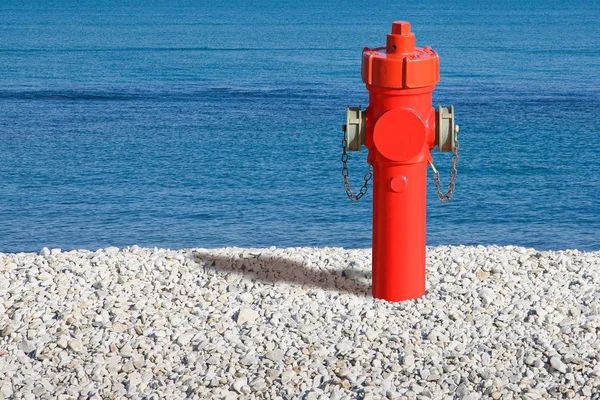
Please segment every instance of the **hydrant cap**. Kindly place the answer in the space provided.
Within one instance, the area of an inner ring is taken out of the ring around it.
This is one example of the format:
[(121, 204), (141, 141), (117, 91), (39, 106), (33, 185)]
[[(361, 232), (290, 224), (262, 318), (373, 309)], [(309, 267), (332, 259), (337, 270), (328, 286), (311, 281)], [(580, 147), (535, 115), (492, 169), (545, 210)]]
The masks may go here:
[(363, 49), (362, 68), (362, 80), (367, 84), (383, 87), (400, 89), (409, 88), (419, 88), (434, 85), (439, 82), (439, 59), (437, 53), (428, 46), (424, 48), (415, 47), (415, 35), (410, 30), (410, 23), (405, 21), (394, 21), (391, 33), (387, 35), (386, 47), (372, 48)]

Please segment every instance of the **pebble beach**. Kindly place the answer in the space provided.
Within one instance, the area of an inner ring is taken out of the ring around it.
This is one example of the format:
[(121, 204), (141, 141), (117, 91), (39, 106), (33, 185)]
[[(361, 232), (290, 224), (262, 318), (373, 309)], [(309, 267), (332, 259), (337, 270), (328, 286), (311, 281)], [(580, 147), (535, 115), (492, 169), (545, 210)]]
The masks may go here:
[(43, 248), (39, 253), (0, 254), (0, 399), (383, 399), (550, 399), (563, 398), (600, 399), (600, 252), (544, 251), (521, 247), (445, 246), (427, 248), (427, 292), (422, 299), (393, 303), (372, 299), (370, 285), (371, 249), (313, 248), (237, 248), (172, 250), (134, 247), (70, 251)]

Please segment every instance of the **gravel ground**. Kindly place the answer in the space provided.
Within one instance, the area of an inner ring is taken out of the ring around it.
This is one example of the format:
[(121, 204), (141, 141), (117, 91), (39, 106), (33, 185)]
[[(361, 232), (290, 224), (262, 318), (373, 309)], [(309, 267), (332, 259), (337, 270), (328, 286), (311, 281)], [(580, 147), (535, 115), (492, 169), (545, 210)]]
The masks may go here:
[(62, 252), (58, 249), (38, 253), (0, 254), (0, 398), (30, 399), (113, 398), (171, 399), (196, 398), (415, 399), (600, 398), (600, 252), (544, 251), (515, 247), (437, 247), (428, 249), (428, 291), (423, 299), (393, 304), (370, 297), (370, 250), (348, 250), (337, 248), (245, 249), (237, 248), (179, 250), (133, 248)]

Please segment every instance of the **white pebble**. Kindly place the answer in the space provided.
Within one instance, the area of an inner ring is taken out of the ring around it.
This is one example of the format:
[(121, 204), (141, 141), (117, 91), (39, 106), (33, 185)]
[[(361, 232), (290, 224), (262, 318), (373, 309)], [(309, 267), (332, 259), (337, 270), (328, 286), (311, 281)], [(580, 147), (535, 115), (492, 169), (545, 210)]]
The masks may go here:
[(247, 324), (251, 324), (255, 322), (259, 315), (255, 310), (247, 308), (241, 308), (238, 314), (237, 321), (239, 325)]
[(241, 394), (242, 394), (242, 387), (246, 386), (248, 382), (248, 379), (245, 377), (241, 378), (239, 378), (235, 380), (232, 386), (233, 389), (237, 392)]
[(38, 280), (42, 281), (46, 281), (52, 279), (52, 275), (44, 271), (45, 272), (41, 272), (37, 277)]
[(349, 352), (353, 347), (351, 342), (346, 340), (344, 340), (336, 345), (336, 349), (340, 355), (343, 355)]
[(561, 357), (554, 356), (550, 358), (550, 365), (556, 370), (562, 373), (566, 373), (567, 371), (567, 367), (560, 358)]
[(411, 366), (414, 365), (415, 361), (415, 357), (411, 354), (407, 354), (403, 359), (403, 365), (407, 366)]
[(270, 351), (265, 354), (265, 357), (270, 360), (274, 362), (279, 362), (283, 360), (285, 353), (281, 350), (279, 349), (275, 349), (277, 350)]
[(121, 347), (120, 352), (119, 352), (122, 357), (132, 357), (133, 355), (133, 350), (130, 344), (128, 343), (127, 343)]
[(177, 343), (181, 346), (185, 346), (189, 344), (191, 340), (194, 335), (194, 332), (187, 332), (178, 336), (177, 341)]
[(247, 303), (252, 303), (252, 302), (254, 298), (252, 294), (248, 292), (245, 292), (241, 294), (240, 293), (239, 297), (242, 302)]
[(68, 341), (68, 347), (72, 350), (76, 352), (81, 352), (83, 349), (83, 344), (77, 339), (73, 339)]

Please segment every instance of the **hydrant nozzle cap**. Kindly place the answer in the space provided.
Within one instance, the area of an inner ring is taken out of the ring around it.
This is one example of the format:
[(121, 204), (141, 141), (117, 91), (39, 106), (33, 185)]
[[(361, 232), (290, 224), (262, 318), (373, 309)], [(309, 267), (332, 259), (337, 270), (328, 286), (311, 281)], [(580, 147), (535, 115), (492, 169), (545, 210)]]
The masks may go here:
[(415, 46), (415, 35), (411, 31), (410, 23), (405, 21), (395, 21), (392, 25), (392, 30), (387, 36), (386, 47), (368, 48), (363, 49), (362, 66), (362, 80), (367, 84), (382, 87), (398, 89), (418, 88), (436, 85), (439, 81), (439, 61), (437, 53), (429, 47), (421, 48)]
[(410, 32), (410, 23), (405, 21), (395, 21), (392, 25), (392, 33), (387, 35), (386, 52), (389, 54), (410, 54), (415, 52), (415, 37), (414, 33)]

